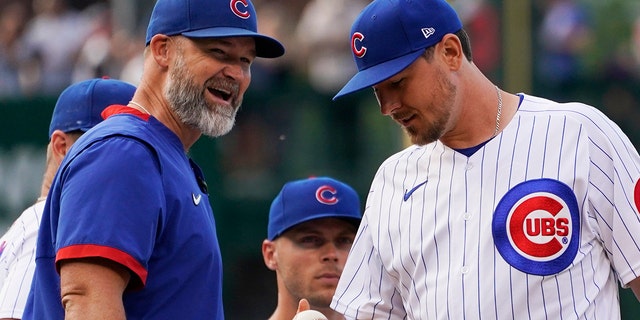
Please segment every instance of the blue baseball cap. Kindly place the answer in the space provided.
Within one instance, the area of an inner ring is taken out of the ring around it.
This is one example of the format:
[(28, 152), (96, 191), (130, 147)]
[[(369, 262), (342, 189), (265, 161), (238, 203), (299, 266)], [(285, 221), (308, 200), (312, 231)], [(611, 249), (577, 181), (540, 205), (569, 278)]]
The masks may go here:
[(286, 183), (271, 204), (268, 227), (268, 239), (273, 240), (289, 229), (301, 223), (320, 218), (341, 218), (358, 225), (361, 219), (360, 202), (359, 197), (353, 188), (344, 183), (329, 177), (315, 177)]
[(426, 48), (436, 44), (447, 34), (456, 32), (462, 29), (462, 24), (455, 10), (444, 0), (376, 0), (369, 4), (359, 15), (352, 26), (350, 42), (353, 55), (358, 71), (336, 95), (333, 100), (344, 95), (358, 91), (384, 81), (406, 68), (422, 54)]
[(128, 83), (118, 80), (106, 78), (96, 78), (75, 83), (66, 88), (60, 95), (54, 108), (49, 129), (49, 139), (55, 130), (60, 130), (64, 132), (68, 132), (77, 130), (86, 131), (102, 121), (101, 113), (107, 107), (114, 104), (126, 105), (133, 97), (136, 87)]
[(274, 58), (283, 55), (285, 50), (280, 42), (270, 37), (257, 33), (257, 15), (253, 5), (250, 0), (158, 0), (152, 12), (146, 35), (146, 46), (150, 43), (152, 37), (157, 34), (163, 34), (168, 36), (181, 35), (186, 37), (199, 38), (242, 37), (246, 36), (254, 38), (257, 57)]

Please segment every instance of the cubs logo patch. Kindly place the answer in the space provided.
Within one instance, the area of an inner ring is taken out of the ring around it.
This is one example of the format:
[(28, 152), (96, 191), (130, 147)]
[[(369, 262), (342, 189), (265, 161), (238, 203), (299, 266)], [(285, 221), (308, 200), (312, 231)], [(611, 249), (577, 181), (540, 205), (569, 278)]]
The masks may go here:
[(315, 194), (316, 198), (317, 201), (323, 204), (328, 205), (333, 205), (337, 203), (338, 203), (339, 199), (336, 197), (337, 191), (336, 189), (328, 185), (323, 185), (317, 189)]
[(247, 9), (249, 6), (247, 0), (231, 0), (230, 3), (230, 7), (233, 13), (237, 16), (243, 19), (247, 19), (250, 17), (250, 13)]
[(366, 47), (361, 45), (362, 41), (364, 40), (364, 36), (363, 34), (359, 32), (355, 32), (352, 36), (351, 43), (351, 48), (354, 55), (358, 58), (362, 58), (365, 56), (367, 49)]
[(543, 276), (559, 273), (570, 265), (576, 256), (579, 247), (580, 231), (580, 217), (578, 203), (572, 189), (560, 181), (549, 179), (537, 179), (523, 182), (508, 191), (498, 204), (492, 222), (492, 232), (495, 244), (502, 257), (512, 266), (525, 273)]

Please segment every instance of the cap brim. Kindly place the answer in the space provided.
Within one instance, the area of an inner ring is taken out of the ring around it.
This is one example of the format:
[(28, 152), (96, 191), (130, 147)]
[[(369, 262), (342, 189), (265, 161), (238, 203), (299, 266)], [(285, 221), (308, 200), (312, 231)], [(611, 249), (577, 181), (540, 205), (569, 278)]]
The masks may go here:
[(269, 237), (269, 240), (273, 240), (277, 238), (286, 232), (299, 225), (303, 223), (308, 222), (314, 220), (328, 218), (334, 218), (343, 220), (348, 222), (352, 224), (357, 228), (358, 228), (361, 222), (361, 217), (350, 216), (342, 213), (337, 213), (333, 212), (331, 213), (317, 214), (309, 216), (304, 219), (296, 221), (295, 223), (287, 226), (283, 228), (277, 233)]
[(373, 86), (393, 76), (403, 70), (418, 58), (426, 49), (422, 48), (402, 56), (376, 65), (364, 70), (360, 71), (350, 79), (344, 87), (331, 99), (334, 100), (345, 95)]
[(195, 38), (208, 38), (231, 37), (251, 37), (255, 39), (256, 52), (256, 56), (264, 58), (274, 58), (282, 56), (285, 51), (284, 47), (278, 40), (246, 29), (227, 27), (214, 27), (216, 28), (201, 29), (182, 33), (183, 36)]

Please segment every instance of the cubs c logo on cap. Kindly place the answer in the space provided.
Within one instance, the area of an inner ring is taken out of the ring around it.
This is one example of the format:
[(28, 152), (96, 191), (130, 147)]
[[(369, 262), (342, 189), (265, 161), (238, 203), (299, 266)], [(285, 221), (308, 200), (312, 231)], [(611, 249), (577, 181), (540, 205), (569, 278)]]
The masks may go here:
[[(230, 7), (233, 13), (237, 16), (243, 19), (247, 19), (251, 16), (250, 15), (249, 11), (245, 9), (249, 7), (248, 1), (244, 0), (231, 0), (230, 5)], [(239, 4), (240, 4), (244, 7), (243, 9), (239, 9)]]
[(328, 185), (323, 185), (317, 189), (315, 194), (316, 198), (320, 203), (328, 205), (333, 205), (339, 202), (338, 198), (335, 195), (337, 194), (337, 190), (334, 188)]
[(357, 47), (362, 44), (361, 43), (364, 38), (363, 34), (359, 32), (355, 32), (352, 36), (351, 43), (351, 47), (354, 54), (357, 58), (362, 58), (366, 54), (367, 48), (363, 46)]
[(567, 185), (559, 181), (550, 179), (538, 179), (521, 183), (506, 193), (497, 206), (492, 223), (492, 230), (495, 244), (499, 252), (506, 262), (522, 272), (543, 276), (559, 273), (571, 264), (578, 251), (580, 235), (580, 216), (577, 201), (574, 193)]

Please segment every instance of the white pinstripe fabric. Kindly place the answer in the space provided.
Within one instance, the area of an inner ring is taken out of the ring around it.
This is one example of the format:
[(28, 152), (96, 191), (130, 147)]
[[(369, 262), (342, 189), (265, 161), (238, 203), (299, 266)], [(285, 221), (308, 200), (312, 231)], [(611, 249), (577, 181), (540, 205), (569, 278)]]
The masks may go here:
[[(469, 158), (437, 142), (422, 147), (412, 146), (388, 158), (380, 167), (372, 183), (363, 219), (331, 306), (351, 319), (614, 319), (620, 318), (617, 282), (627, 283), (640, 275), (640, 235), (640, 219), (634, 201), (634, 186), (640, 175), (640, 159), (636, 150), (619, 128), (596, 109), (582, 104), (560, 104), (526, 95), (517, 114), (504, 131)], [(497, 204), (508, 191), (521, 182), (541, 178), (559, 180), (571, 188), (576, 196), (580, 213), (580, 240), (578, 252), (569, 267), (556, 274), (545, 276), (527, 274), (509, 265), (497, 250), (492, 234), (492, 220)], [(404, 193), (424, 181), (428, 182), (419, 187), (403, 202)]]
[(6, 233), (0, 239), (0, 244), (4, 244), (5, 247), (0, 256), (0, 318), (22, 318), (26, 302), (29, 292), (35, 267), (35, 254), (38, 230), (44, 207), (46, 201), (40, 201), (25, 210), (12, 225)]

